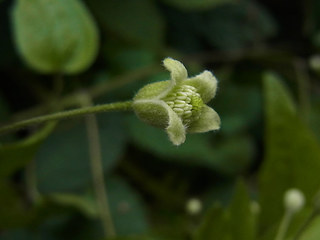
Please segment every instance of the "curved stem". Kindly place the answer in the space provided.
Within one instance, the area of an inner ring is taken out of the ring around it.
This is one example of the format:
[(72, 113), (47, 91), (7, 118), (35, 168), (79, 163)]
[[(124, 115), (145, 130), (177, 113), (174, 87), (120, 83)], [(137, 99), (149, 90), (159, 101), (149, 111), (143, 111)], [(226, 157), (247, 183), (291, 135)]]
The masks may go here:
[(54, 120), (58, 120), (79, 116), (89, 114), (102, 112), (117, 111), (127, 111), (132, 109), (132, 102), (130, 101), (125, 101), (127, 102), (122, 102), (112, 103), (94, 106), (90, 107), (86, 107), (72, 110), (64, 111), (51, 114), (37, 117), (22, 121), (15, 123), (2, 127), (0, 127), (0, 134), (3, 133), (15, 130), (26, 127), (30, 125), (40, 124), (41, 123)]
[[(157, 65), (153, 65), (140, 68), (111, 78), (106, 81), (102, 81), (104, 82), (93, 86), (86, 90), (91, 99), (101, 96), (108, 92), (121, 87), (125, 85), (139, 80), (156, 73), (163, 71), (161, 67)], [(21, 111), (21, 112), (14, 114), (13, 119), (20, 120), (32, 116), (44, 114), (52, 105), (49, 103), (42, 103), (42, 104), (26, 110)], [(55, 105), (63, 108), (73, 107), (79, 104), (78, 97), (80, 93), (78, 90), (74, 92), (62, 97), (58, 99)]]

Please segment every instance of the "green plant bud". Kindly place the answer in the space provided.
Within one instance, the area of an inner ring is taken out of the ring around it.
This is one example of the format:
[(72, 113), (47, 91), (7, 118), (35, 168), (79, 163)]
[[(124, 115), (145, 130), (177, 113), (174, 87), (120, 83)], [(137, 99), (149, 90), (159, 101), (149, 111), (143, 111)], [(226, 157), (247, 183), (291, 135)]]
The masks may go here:
[(176, 145), (182, 144), (185, 140), (186, 133), (206, 132), (207, 131), (220, 129), (220, 119), (218, 115), (213, 109), (205, 104), (215, 96), (217, 85), (217, 81), (211, 72), (206, 71), (192, 78), (188, 78), (187, 71), (182, 63), (167, 57), (163, 62), (165, 67), (171, 72), (171, 80), (154, 83), (147, 85), (140, 90), (134, 98), (133, 104), (133, 108), (137, 116), (143, 121), (151, 125), (165, 129), (167, 132), (171, 141)]
[(297, 212), (301, 210), (305, 204), (305, 197), (303, 193), (298, 189), (293, 188), (288, 190), (287, 190), (284, 195), (284, 204), (287, 209), (292, 212)]
[(81, 1), (75, 0), (16, 0), (12, 13), (13, 31), (17, 50), (23, 59), (31, 68), (42, 73), (60, 73), (73, 74), (81, 72), (88, 68), (95, 59), (98, 48), (98, 32), (94, 20)]

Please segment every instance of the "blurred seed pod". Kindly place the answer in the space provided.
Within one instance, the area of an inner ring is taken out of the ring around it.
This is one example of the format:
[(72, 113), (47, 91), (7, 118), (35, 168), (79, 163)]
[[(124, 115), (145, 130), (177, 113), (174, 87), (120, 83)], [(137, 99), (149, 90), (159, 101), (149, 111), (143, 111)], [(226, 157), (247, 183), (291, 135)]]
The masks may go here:
[(86, 70), (92, 63), (95, 59), (97, 54), (99, 37), (97, 28), (91, 15), (81, 1), (77, 0), (16, 0), (12, 12), (12, 18), (14, 38), (18, 52), (26, 63), (33, 69), (42, 73), (57, 73), (74, 74)]

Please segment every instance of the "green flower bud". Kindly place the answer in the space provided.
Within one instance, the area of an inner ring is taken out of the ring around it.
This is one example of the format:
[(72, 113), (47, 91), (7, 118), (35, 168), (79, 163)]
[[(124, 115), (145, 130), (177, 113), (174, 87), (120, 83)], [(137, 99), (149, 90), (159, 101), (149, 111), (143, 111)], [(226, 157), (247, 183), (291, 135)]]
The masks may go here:
[(16, 0), (13, 10), (12, 15), (14, 37), (18, 51), (25, 62), (33, 69), (42, 73), (63, 73), (72, 74), (80, 72), (89, 67), (96, 57), (98, 48), (98, 32), (93, 19), (81, 1), (75, 0)]
[(284, 195), (284, 204), (287, 209), (292, 212), (298, 212), (304, 206), (305, 202), (305, 197), (303, 193), (298, 189), (293, 188), (288, 190), (287, 190)]
[(217, 113), (211, 108), (206, 105), (215, 95), (217, 87), (217, 81), (211, 72), (206, 71), (192, 78), (188, 78), (187, 71), (182, 63), (167, 57), (163, 62), (165, 67), (171, 72), (171, 80), (164, 81), (150, 84), (140, 89), (134, 98), (133, 104), (133, 108), (137, 116), (143, 121), (156, 127), (166, 129), (170, 139), (175, 145), (179, 145), (184, 142), (186, 133), (206, 132), (207, 131), (220, 129), (220, 119)]
[(197, 215), (201, 212), (202, 208), (202, 203), (200, 199), (196, 198), (193, 198), (189, 199), (186, 203), (186, 207), (185, 205), (186, 211), (187, 213), (191, 215)]

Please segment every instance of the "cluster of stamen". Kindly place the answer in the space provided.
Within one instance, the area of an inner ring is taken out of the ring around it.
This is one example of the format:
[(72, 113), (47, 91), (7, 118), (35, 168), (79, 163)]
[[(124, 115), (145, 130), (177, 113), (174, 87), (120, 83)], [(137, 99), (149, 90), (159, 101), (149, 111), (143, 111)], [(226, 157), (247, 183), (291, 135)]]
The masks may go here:
[(182, 120), (184, 124), (187, 124), (199, 118), (200, 116), (200, 110), (203, 104), (200, 94), (198, 93), (197, 92), (195, 87), (188, 85), (182, 85), (172, 91), (164, 100)]

